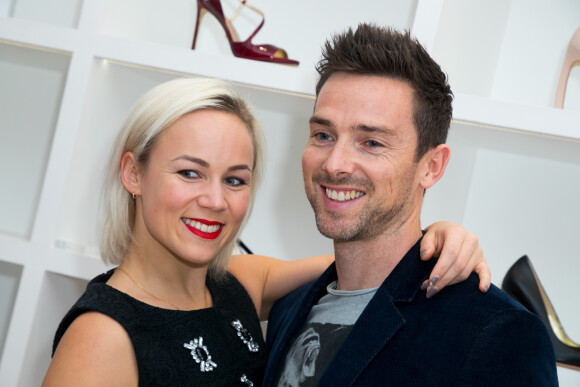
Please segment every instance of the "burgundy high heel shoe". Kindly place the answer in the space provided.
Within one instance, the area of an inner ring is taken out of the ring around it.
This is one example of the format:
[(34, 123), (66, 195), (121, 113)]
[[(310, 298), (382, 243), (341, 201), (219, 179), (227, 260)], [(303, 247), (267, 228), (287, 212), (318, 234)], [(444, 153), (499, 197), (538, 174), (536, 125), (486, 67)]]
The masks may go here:
[(580, 65), (580, 28), (578, 28), (573, 35), (569, 43), (566, 54), (556, 94), (555, 107), (563, 109), (567, 83), (572, 68), (576, 65)]
[[(210, 12), (219, 22), (222, 26), (230, 43), (232, 53), (237, 57), (261, 61), (265, 61), (290, 65), (299, 65), (298, 61), (289, 59), (285, 50), (270, 44), (265, 44), (255, 45), (251, 43), (252, 38), (257, 34), (264, 24), (265, 20), (264, 14), (256, 8), (248, 4), (246, 0), (240, 0), (240, 4), (234, 13), (231, 18), (227, 19), (224, 15), (220, 0), (197, 0), (197, 20), (191, 49), (195, 49), (200, 23), (202, 18), (206, 12)], [(237, 33), (232, 24), (232, 23), (246, 6), (247, 7), (258, 14), (262, 17), (262, 21), (251, 35), (244, 41), (240, 41)]]

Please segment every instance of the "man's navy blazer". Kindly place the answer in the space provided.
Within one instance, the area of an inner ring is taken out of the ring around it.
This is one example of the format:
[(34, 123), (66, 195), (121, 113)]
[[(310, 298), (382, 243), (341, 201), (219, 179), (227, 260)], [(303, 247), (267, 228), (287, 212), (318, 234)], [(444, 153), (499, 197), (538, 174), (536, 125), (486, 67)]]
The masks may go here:
[[(319, 386), (516, 386), (558, 386), (554, 351), (546, 327), (538, 318), (493, 285), (486, 294), (479, 292), (477, 275), (473, 274), (466, 281), (446, 288), (430, 300), (420, 289), (422, 282), (427, 279), (435, 261), (422, 262), (419, 256), (420, 240), (406, 255), (379, 288), (349, 333), (319, 382)], [(327, 285), (338, 277), (333, 263), (317, 280), (298, 289), (276, 303), (271, 311), (267, 331), (267, 339), (270, 355), (264, 381), (265, 386), (276, 385), (279, 372), (284, 364), (286, 351), (305, 322), (312, 307), (326, 292)]]

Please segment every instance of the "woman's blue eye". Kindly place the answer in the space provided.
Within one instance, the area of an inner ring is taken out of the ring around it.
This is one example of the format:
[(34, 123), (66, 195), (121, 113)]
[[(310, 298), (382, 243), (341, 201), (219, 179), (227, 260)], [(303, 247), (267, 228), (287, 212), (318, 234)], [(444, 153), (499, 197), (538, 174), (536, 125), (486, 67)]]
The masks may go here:
[(234, 177), (229, 177), (224, 180), (226, 184), (230, 185), (231, 186), (239, 186), (244, 185), (247, 183), (242, 179)]
[(199, 176), (197, 172), (192, 170), (182, 170), (178, 172), (181, 175), (186, 178), (195, 178)]

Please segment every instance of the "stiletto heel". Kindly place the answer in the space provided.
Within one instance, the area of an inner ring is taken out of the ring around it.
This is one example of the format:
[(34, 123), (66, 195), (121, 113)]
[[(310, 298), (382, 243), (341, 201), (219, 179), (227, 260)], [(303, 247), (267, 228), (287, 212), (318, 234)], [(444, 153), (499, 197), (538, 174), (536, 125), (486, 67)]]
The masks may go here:
[(192, 50), (196, 48), (195, 47), (199, 30), (199, 27), (201, 23), (201, 21), (203, 17), (207, 11), (207, 9), (205, 8), (200, 7), (199, 2), (198, 0), (197, 16), (195, 29), (193, 41), (192, 46)]
[(502, 290), (524, 306), (530, 311), (535, 314), (543, 321), (547, 328), (554, 348), (557, 363), (562, 366), (575, 369), (580, 370), (580, 345), (571, 340), (566, 334), (550, 301), (528, 257), (524, 255), (507, 272), (502, 283)]
[[(231, 18), (227, 19), (224, 15), (220, 0), (197, 0), (197, 20), (191, 49), (195, 49), (197, 39), (201, 20), (205, 13), (209, 12), (218, 20), (225, 32), (231, 47), (232, 52), (236, 57), (291, 65), (299, 65), (298, 61), (289, 59), (286, 51), (273, 45), (267, 44), (255, 45), (251, 43), (252, 39), (264, 25), (265, 19), (264, 15), (261, 11), (247, 3), (247, 0), (240, 0), (240, 4), (234, 13)], [(240, 41), (237, 33), (232, 24), (233, 22), (245, 7), (250, 9), (258, 14), (262, 17), (262, 21), (251, 35), (244, 41)]]
[(565, 96), (568, 79), (572, 68), (576, 65), (580, 65), (580, 27), (575, 32), (570, 41), (567, 50), (558, 85), (556, 94), (555, 107), (563, 109)]

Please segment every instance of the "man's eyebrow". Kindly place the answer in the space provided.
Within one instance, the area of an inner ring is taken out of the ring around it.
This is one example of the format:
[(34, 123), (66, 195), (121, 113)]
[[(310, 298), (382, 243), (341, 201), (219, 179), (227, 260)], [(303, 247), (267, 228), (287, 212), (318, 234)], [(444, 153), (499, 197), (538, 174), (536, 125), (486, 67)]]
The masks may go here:
[[(386, 127), (369, 125), (364, 124), (360, 124), (355, 126), (352, 130), (364, 132), (369, 133), (381, 133), (388, 136), (395, 136), (395, 131)], [(310, 118), (309, 122), (312, 126), (312, 124), (316, 124), (327, 127), (332, 128), (335, 126), (330, 120), (316, 116), (315, 115)]]
[[(186, 155), (182, 155), (173, 159), (173, 161), (182, 160), (184, 160), (192, 162), (200, 165), (206, 168), (210, 168), (210, 164), (206, 161), (202, 159), (195, 157)], [(235, 165), (228, 168), (229, 171), (246, 170), (252, 172), (252, 168), (249, 165), (245, 164), (238, 164), (240, 165)]]
[(310, 124), (316, 124), (329, 127), (333, 127), (333, 125), (330, 120), (326, 119), (314, 115), (310, 118), (309, 123)]
[(385, 127), (375, 126), (371, 126), (362, 124), (355, 127), (354, 130), (369, 133), (381, 133), (390, 136), (394, 136), (395, 132), (391, 129)]

